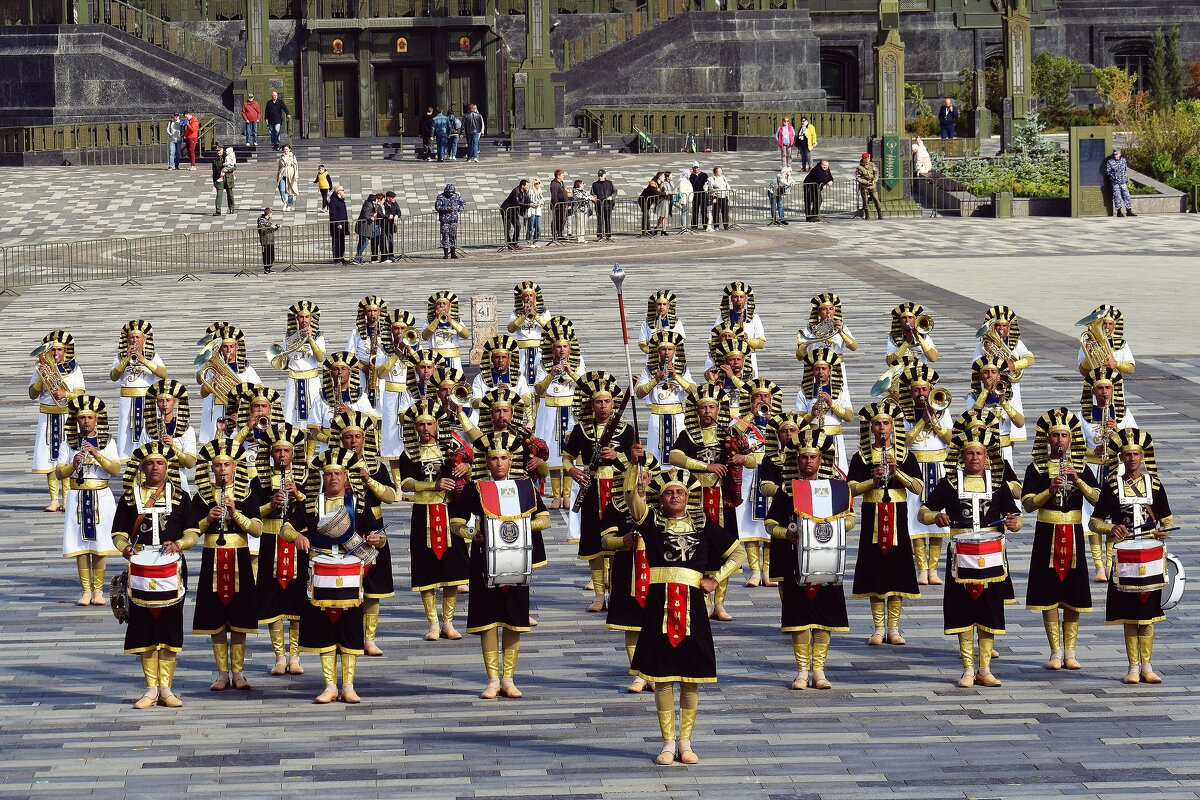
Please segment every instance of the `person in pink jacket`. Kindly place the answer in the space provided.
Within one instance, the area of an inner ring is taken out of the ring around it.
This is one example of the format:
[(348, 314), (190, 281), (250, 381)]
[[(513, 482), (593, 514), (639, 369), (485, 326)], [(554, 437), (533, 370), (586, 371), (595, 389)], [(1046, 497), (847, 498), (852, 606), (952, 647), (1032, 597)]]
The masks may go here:
[(194, 113), (190, 112), (185, 115), (187, 122), (183, 135), (184, 140), (187, 150), (190, 163), (190, 170), (196, 170), (196, 152), (199, 135), (200, 124), (198, 116)]
[(781, 160), (784, 165), (790, 165), (791, 161), (791, 150), (796, 142), (796, 132), (790, 121), (790, 117), (785, 116), (781, 125), (776, 132), (776, 142), (780, 152)]

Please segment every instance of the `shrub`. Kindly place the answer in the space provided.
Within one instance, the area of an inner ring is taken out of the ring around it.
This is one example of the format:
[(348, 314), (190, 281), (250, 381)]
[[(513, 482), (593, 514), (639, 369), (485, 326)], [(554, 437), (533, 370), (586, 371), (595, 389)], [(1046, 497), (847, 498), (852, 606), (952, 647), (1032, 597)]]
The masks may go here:
[(917, 84), (911, 84), (905, 83), (905, 99), (912, 104), (917, 113), (915, 121), (906, 120), (906, 131), (914, 133), (923, 137), (936, 135), (939, 130), (937, 119), (930, 104), (926, 101), (922, 87)]
[(1017, 126), (1009, 153), (992, 159), (975, 157), (950, 161), (937, 154), (933, 156), (934, 168), (941, 174), (961, 184), (973, 194), (985, 196), (997, 191), (1009, 191), (1019, 197), (1062, 196), (1069, 192), (1069, 158), (1057, 145), (1040, 134), (1043, 127), (1036, 113), (1031, 113), (1029, 119)]
[(1038, 100), (1040, 111), (1045, 114), (1051, 125), (1064, 126), (1074, 102), (1072, 88), (1078, 82), (1081, 72), (1080, 64), (1071, 58), (1044, 52), (1038, 54), (1034, 60), (1032, 74), (1033, 91)]

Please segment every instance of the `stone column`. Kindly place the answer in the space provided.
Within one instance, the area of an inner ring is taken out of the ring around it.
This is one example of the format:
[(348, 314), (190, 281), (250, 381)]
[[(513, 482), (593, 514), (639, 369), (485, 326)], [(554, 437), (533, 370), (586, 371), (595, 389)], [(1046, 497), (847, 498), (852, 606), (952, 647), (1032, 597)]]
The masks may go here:
[(517, 70), (525, 75), (523, 90), (523, 127), (527, 129), (550, 129), (555, 127), (561, 115), (556, 109), (554, 85), (552, 78), (556, 65), (550, 51), (551, 33), (551, 0), (526, 0), (526, 56)]
[(1032, 86), (1031, 20), (1027, 0), (1006, 0), (1002, 26), (1005, 46), (1004, 59), (1006, 94), (1005, 114), (1002, 123), (1001, 150), (1007, 150), (1013, 131), (1014, 123), (1027, 119)]
[(901, 138), (905, 132), (905, 68), (905, 48), (899, 33), (899, 0), (879, 0), (879, 42), (875, 48), (876, 91), (875, 112), (875, 131), (881, 142), (879, 164), (881, 176), (880, 187), (881, 198), (898, 199), (903, 196)]
[(278, 90), (293, 114), (293, 136), (299, 137), (299, 111), (296, 100), (300, 95), (292, 80), (292, 69), (279, 69), (271, 61), (269, 6), (268, 0), (245, 0), (246, 50), (246, 60), (238, 77), (245, 87), (239, 97), (235, 97), (235, 117), (240, 120), (240, 104), (247, 94), (253, 93), (263, 107), (273, 90)]

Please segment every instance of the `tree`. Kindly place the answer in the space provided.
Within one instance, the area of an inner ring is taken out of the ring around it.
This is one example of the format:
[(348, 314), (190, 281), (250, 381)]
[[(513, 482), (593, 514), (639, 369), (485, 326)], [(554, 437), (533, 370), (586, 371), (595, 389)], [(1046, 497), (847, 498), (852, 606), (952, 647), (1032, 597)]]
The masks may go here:
[(1116, 125), (1125, 130), (1129, 129), (1133, 114), (1133, 109), (1135, 102), (1134, 94), (1137, 78), (1118, 66), (1109, 66), (1094, 70), (1097, 86), (1097, 94), (1104, 102), (1104, 114)]
[(1167, 84), (1167, 48), (1165, 38), (1161, 29), (1157, 29), (1152, 35), (1150, 55), (1146, 79), (1144, 86), (1149, 90), (1152, 102), (1160, 108), (1165, 108), (1171, 105), (1169, 88)]
[(1179, 30), (1176, 26), (1167, 32), (1165, 41), (1166, 49), (1166, 67), (1165, 71), (1166, 85), (1172, 105), (1185, 97), (1185, 68), (1179, 44)]
[(1072, 89), (1078, 81), (1081, 73), (1081, 65), (1069, 57), (1044, 52), (1038, 54), (1034, 60), (1032, 73), (1033, 91), (1039, 102), (1039, 107), (1053, 124), (1063, 124), (1074, 104)]

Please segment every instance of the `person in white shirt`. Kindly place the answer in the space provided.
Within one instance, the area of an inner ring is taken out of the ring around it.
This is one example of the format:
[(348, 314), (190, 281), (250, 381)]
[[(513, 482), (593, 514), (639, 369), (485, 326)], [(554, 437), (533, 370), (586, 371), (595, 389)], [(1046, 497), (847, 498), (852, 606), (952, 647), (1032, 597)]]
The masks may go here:
[(722, 166), (714, 167), (713, 172), (709, 179), (706, 189), (712, 199), (711, 224), (709, 230), (715, 231), (719, 228), (726, 230), (731, 228), (730, 211), (730, 193), (732, 188), (730, 182), (724, 175)]
[[(1123, 383), (1123, 375), (1117, 368), (1099, 367), (1086, 374), (1081, 393), (1081, 418), (1087, 465), (1101, 488), (1110, 484), (1110, 470), (1114, 467), (1121, 469), (1120, 463), (1111, 461), (1106, 448), (1116, 432), (1137, 427), (1136, 419), (1127, 406)], [(1108, 565), (1111, 559), (1111, 543), (1104, 544), (1100, 534), (1089, 531), (1088, 536), (1095, 572), (1095, 581), (1102, 583), (1108, 581)], [(1093, 504), (1085, 497), (1083, 501), (1083, 519), (1091, 519)]]
[(361, 364), (353, 354), (342, 352), (329, 355), (324, 361), (321, 382), (321, 391), (315, 403), (315, 417), (309, 421), (308, 436), (311, 456), (313, 447), (318, 442), (338, 447), (338, 442), (332, 436), (333, 421), (337, 415), (350, 411), (359, 411), (375, 416), (374, 412), (360, 383)]
[(807, 350), (817, 347), (826, 347), (842, 358), (843, 387), (849, 402), (851, 396), (845, 358), (847, 352), (855, 352), (859, 344), (843, 321), (843, 312), (840, 297), (831, 291), (812, 297), (808, 324), (797, 333), (796, 359), (804, 363)]
[(851, 405), (842, 380), (841, 357), (828, 348), (821, 347), (807, 351), (805, 359), (805, 373), (801, 388), (796, 397), (795, 410), (805, 415), (805, 423), (808, 427), (821, 430), (834, 441), (836, 465), (843, 475), (848, 471), (849, 456), (844, 444), (843, 423), (853, 420), (855, 411)]
[(908, 521), (919, 585), (940, 585), (939, 566), (944, 538), (950, 535), (950, 528), (920, 521), (919, 510), (945, 475), (948, 450), (954, 433), (948, 392), (937, 389), (940, 377), (936, 371), (924, 364), (915, 364), (906, 368), (895, 380), (896, 391), (904, 414), (908, 450), (914, 456), (922, 481), (921, 492), (908, 491)]
[(894, 367), (906, 360), (917, 360), (929, 365), (935, 363), (940, 355), (928, 332), (932, 327), (933, 317), (927, 314), (921, 305), (906, 301), (891, 310), (891, 327), (887, 341), (886, 362), (889, 367)]
[(760, 316), (756, 313), (756, 302), (753, 289), (749, 284), (742, 281), (736, 281), (724, 287), (718, 316), (713, 325), (725, 323), (743, 325), (744, 336), (751, 349), (750, 363), (753, 374), (758, 375), (756, 352), (764, 346), (766, 341), (765, 332)]
[[(979, 338), (972, 359), (987, 355), (995, 356), (1004, 362), (1002, 373), (1012, 392), (1012, 403), (1014, 407), (1023, 410), (1021, 387), (1022, 372), (1035, 364), (1035, 357), (1021, 339), (1019, 319), (1012, 309), (1003, 305), (996, 305), (989, 308), (983, 320), (984, 324), (977, 332)], [(1026, 441), (1028, 437), (1025, 426), (1012, 426), (1009, 438), (1013, 444)]]
[[(284, 421), (306, 430), (315, 423), (315, 403), (319, 397), (321, 365), (325, 359), (326, 347), (324, 338), (320, 331), (320, 308), (309, 301), (299, 301), (288, 308), (287, 327), (287, 338), (281, 347), (272, 349), (272, 367), (281, 370), (287, 369), (288, 376), (284, 399)], [(291, 350), (287, 350), (287, 345), (295, 345)]]
[(39, 361), (29, 381), (28, 396), (40, 404), (33, 455), (32, 473), (46, 475), (51, 502), (43, 510), (47, 512), (63, 512), (67, 486), (57, 475), (56, 467), (61, 452), (66, 445), (64, 426), (67, 419), (70, 398), (84, 394), (85, 388), (83, 373), (75, 361), (75, 341), (67, 331), (55, 330), (43, 337)]
[(1081, 345), (1077, 355), (1078, 367), (1081, 375), (1086, 375), (1088, 371), (1100, 366), (1116, 369), (1126, 376), (1134, 374), (1135, 360), (1131, 349), (1125, 339), (1125, 324), (1123, 314), (1120, 309), (1110, 304), (1102, 304), (1096, 308), (1090, 316), (1097, 316), (1101, 326), (1107, 346), (1112, 355), (1102, 362), (1097, 362), (1095, 357), (1088, 354)]
[(456, 294), (447, 290), (440, 290), (431, 295), (427, 302), (427, 326), (422, 332), (422, 339), (428, 342), (426, 346), (444, 359), (448, 365), (462, 370), (461, 350), (464, 345), (469, 346), (471, 339), (470, 331), (460, 322), (458, 298)]
[(221, 371), (226, 377), (218, 376), (219, 366), (200, 366), (196, 375), (202, 401), (198, 443), (207, 443), (218, 436), (217, 421), (226, 415), (229, 402), (229, 394), (241, 383), (257, 384), (261, 382), (258, 373), (249, 363), (246, 351), (244, 333), (238, 328), (225, 322), (217, 322), (210, 325), (206, 331), (207, 336), (219, 341), (217, 352), (211, 354), (207, 362), (215, 361), (226, 366)]
[(661, 289), (651, 294), (648, 299), (646, 316), (639, 329), (639, 347), (643, 353), (649, 353), (649, 339), (659, 331), (669, 331), (679, 334), (680, 348), (686, 336), (684, 324), (678, 316), (676, 293), (668, 289)]
[(539, 401), (534, 432), (536, 437), (546, 442), (549, 454), (546, 461), (550, 471), (550, 500), (547, 507), (551, 509), (563, 508), (570, 494), (571, 482), (565, 471), (562, 448), (576, 423), (573, 410), (577, 381), (586, 371), (573, 325), (567, 317), (553, 317), (542, 330), (541, 357), (534, 388)]
[(120, 398), (118, 415), (113, 436), (118, 456), (122, 460), (127, 460), (141, 439), (143, 428), (143, 412), (146, 394), (152, 381), (169, 377), (167, 369), (155, 352), (153, 327), (148, 321), (138, 319), (129, 321), (122, 327), (118, 344), (118, 353), (110, 371), (110, 380), (119, 384)]
[(527, 408), (532, 409), (532, 389), (516, 366), (519, 359), (516, 339), (505, 334), (497, 334), (483, 344), (480, 372), (472, 382), (472, 397), (477, 401), (490, 391), (501, 386), (507, 386), (523, 399)]
[(406, 311), (395, 309), (382, 322), (386, 330), (382, 338), (380, 351), (377, 355), (374, 369), (379, 382), (377, 407), (381, 418), (380, 456), (388, 462), (392, 470), (394, 482), (399, 483), (396, 478), (399, 457), (404, 451), (404, 438), (399, 415), (403, 412), (400, 407), (401, 399), (406, 390), (411, 356), (419, 340), (416, 317)]
[(696, 385), (687, 368), (683, 352), (683, 336), (673, 331), (660, 329), (649, 338), (647, 365), (638, 378), (635, 393), (636, 399), (646, 399), (650, 410), (646, 443), (646, 451), (661, 462), (666, 462), (677, 437), (683, 430), (685, 401)]
[(1002, 446), (1002, 454), (1005, 461), (1012, 464), (1012, 434), (1014, 430), (1024, 430), (1025, 419), (1022, 408), (1017, 405), (1011, 386), (1003, 375), (1004, 362), (992, 356), (984, 356), (973, 360), (971, 378), (971, 392), (966, 399), (966, 410), (981, 410), (988, 408), (999, 412), (1000, 418), (999, 432)]
[(196, 431), (190, 424), (190, 409), (187, 387), (177, 380), (159, 380), (149, 388), (143, 410), (143, 431), (137, 446), (157, 441), (173, 452), (171, 458), (179, 468), (182, 491), (191, 493), (191, 487), (185, 469), (192, 469), (197, 461), (198, 447)]

